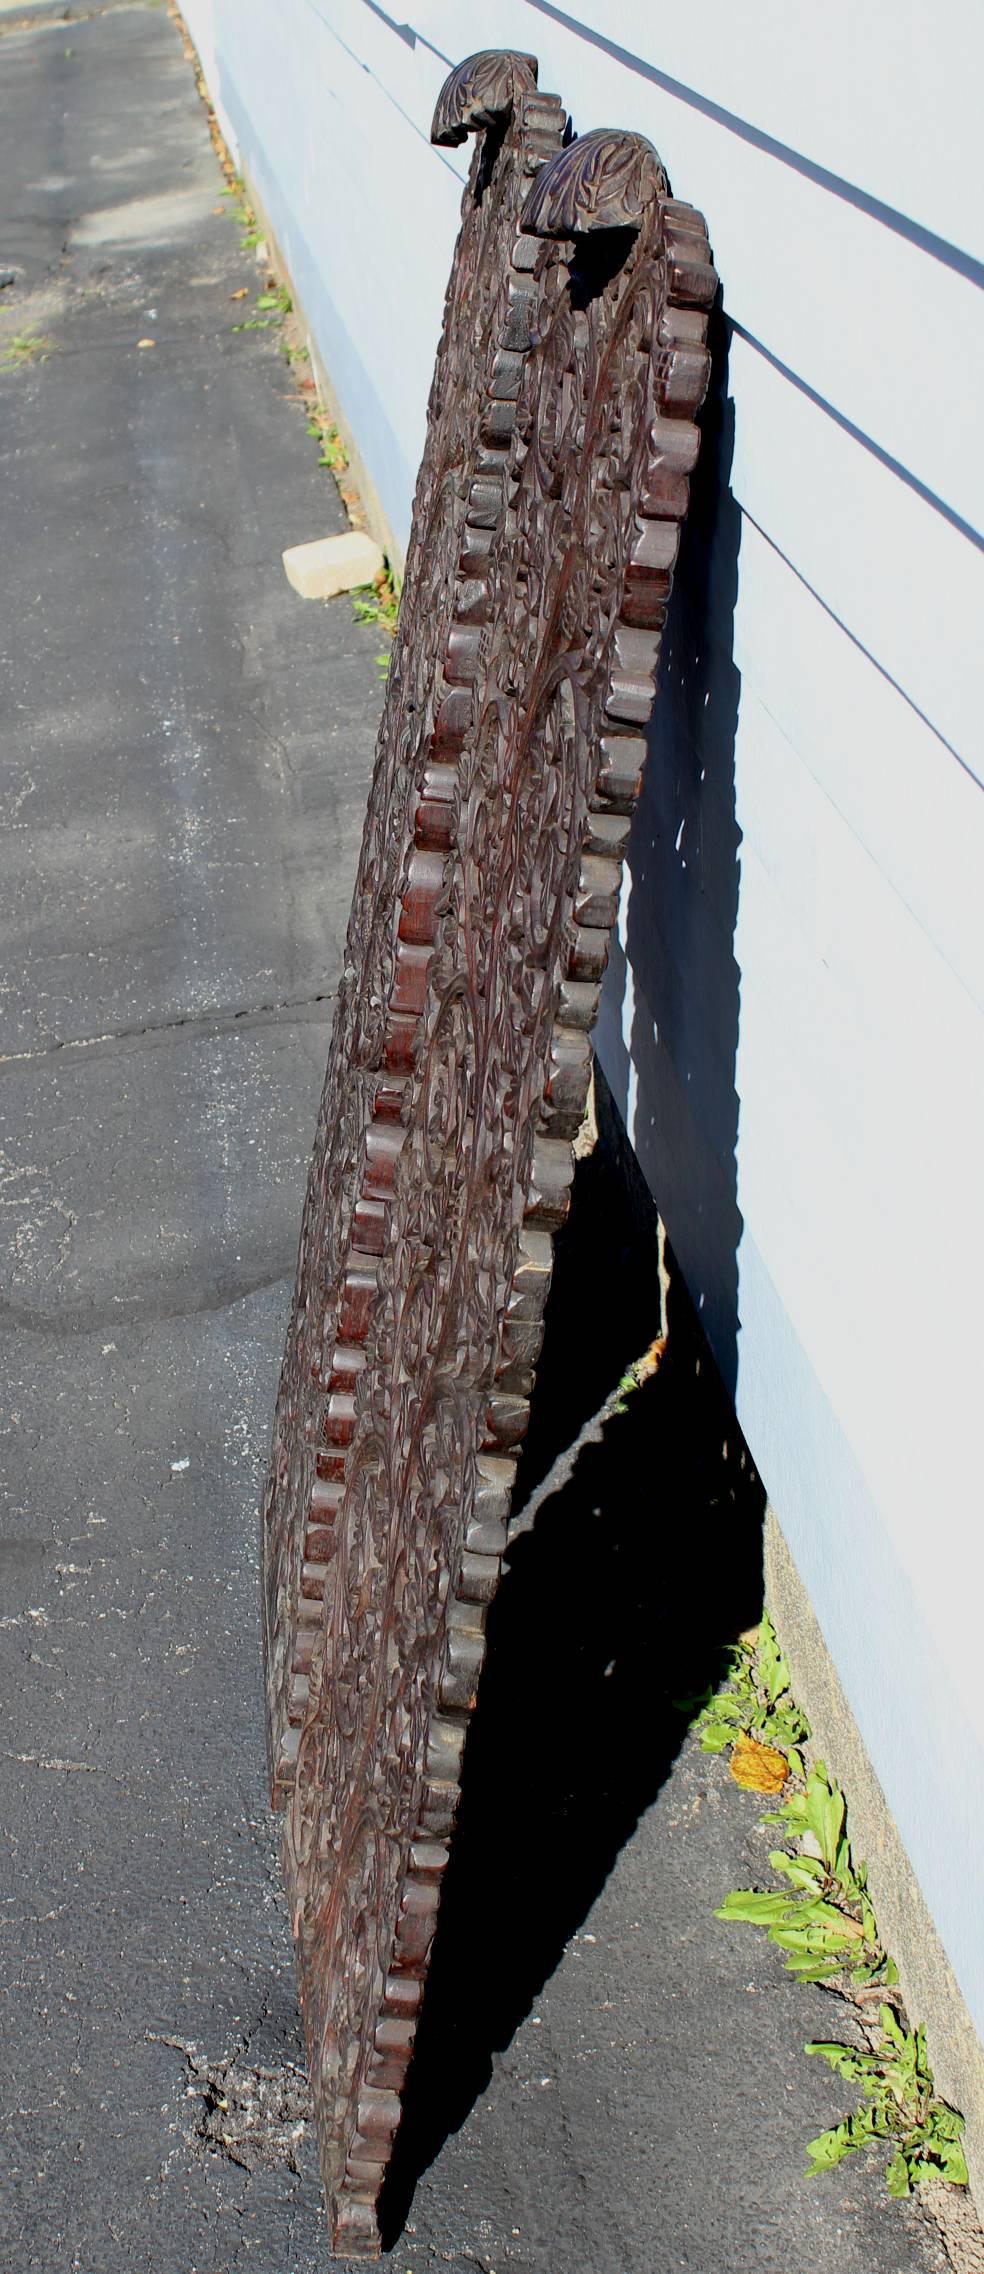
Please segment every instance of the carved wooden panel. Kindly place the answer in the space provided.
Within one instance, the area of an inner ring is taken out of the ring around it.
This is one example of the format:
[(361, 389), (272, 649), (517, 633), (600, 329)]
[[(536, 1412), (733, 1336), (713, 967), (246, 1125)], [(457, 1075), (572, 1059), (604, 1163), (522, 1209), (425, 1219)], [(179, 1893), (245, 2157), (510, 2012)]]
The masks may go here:
[[(701, 217), (670, 199), (656, 153), (637, 135), (595, 133), (561, 149), (562, 113), (534, 92), (530, 59), (474, 58), (450, 79), (434, 127), (446, 139), (473, 123), (485, 136), (473, 164), (434, 387), (410, 561), (306, 1213), (265, 1518), (268, 1672), (274, 1793), (288, 1800), (284, 1846), (325, 2185), (336, 2251), (370, 2257), (378, 2248), (375, 2206), (397, 2124), (456, 1808), (461, 1761), (541, 1336), (554, 1233), (568, 1209), (573, 1139), (584, 1111), (594, 1022), (644, 742), (708, 364), (704, 339), (715, 279)], [(517, 188), (525, 169), (524, 235), (516, 237)]]
[[(264, 1516), (264, 1593), (269, 1746), (274, 1805), (281, 1806), (291, 1788), (342, 1483), (390, 1199), (391, 1176), (402, 1137), (428, 953), (403, 900), (420, 893), (423, 876), (439, 871), (448, 840), (462, 705), (450, 654), (469, 579), (459, 562), (467, 512), (475, 524), (474, 486), (500, 477), (515, 414), (517, 368), (528, 343), (533, 243), (519, 232), (519, 215), (536, 169), (562, 146), (566, 120), (558, 98), (537, 93), (535, 59), (495, 52), (470, 57), (449, 77), (439, 99), (432, 132), (436, 142), (453, 145), (477, 134), (432, 386), (397, 636), (395, 640), (302, 1228), (294, 1307), (281, 1382)], [(414, 846), (416, 805), (426, 774), (433, 808), (428, 843)], [(486, 509), (469, 547), (477, 555), (491, 542), (491, 515)]]

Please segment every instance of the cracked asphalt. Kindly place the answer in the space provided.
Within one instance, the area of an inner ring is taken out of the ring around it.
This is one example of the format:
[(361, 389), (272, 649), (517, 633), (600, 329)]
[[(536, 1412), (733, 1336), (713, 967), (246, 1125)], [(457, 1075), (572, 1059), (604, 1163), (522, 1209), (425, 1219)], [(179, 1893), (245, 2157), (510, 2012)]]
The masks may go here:
[[(3, 831), (0, 847), (0, 1305), (5, 1500), (0, 1528), (0, 2274), (312, 2274), (329, 2266), (312, 2143), (303, 2121), (298, 2015), (262, 1755), (256, 1520), (302, 1197), (380, 701), (376, 632), (288, 590), (280, 551), (342, 523), (273, 338), (233, 330), (256, 269), (241, 248), (176, 25), (151, 4), (32, 14), (4, 0), (0, 20), (1, 347), (28, 332), (49, 342), (44, 357), (0, 372)], [(628, 1410), (571, 1445), (654, 1330), (655, 1268), (612, 1146), (584, 1165), (560, 1267), (525, 1490), (551, 1480), (515, 1549), (495, 1617), (463, 1813), (389, 2214), (393, 2267), (576, 2274), (940, 2273), (936, 2233), (863, 2167), (804, 2187), (802, 2142), (841, 2112), (836, 2081), (802, 2058), (802, 2040), (837, 2027), (823, 1992), (796, 1989), (759, 1941), (712, 1919), (722, 1893), (763, 1867), (756, 1804), (683, 1738), (673, 1696), (711, 1676), (720, 1642), (755, 1615), (760, 1500), (682, 1318), (669, 1358)]]

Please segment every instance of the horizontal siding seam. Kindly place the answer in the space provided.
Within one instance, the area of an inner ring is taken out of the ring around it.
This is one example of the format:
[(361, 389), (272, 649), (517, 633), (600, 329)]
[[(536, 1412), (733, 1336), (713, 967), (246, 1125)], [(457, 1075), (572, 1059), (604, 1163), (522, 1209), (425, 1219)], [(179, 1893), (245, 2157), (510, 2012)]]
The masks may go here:
[[(466, 177), (431, 140), (410, 113), (406, 111), (386, 84), (342, 37), (336, 28), (322, 12), (315, 0), (306, 0), (306, 4), (318, 23), (350, 59), (359, 70), (363, 71), (419, 139), (432, 151), (434, 157), (461, 183)], [(371, 0), (363, 0), (363, 5), (371, 4)], [(441, 59), (439, 50), (431, 49)], [(381, 15), (383, 10), (376, 8), (375, 12)]]
[(984, 264), (836, 173), (813, 162), (769, 134), (686, 85), (556, 6), (553, 0), (526, 0), (526, 4), (643, 78), (748, 143), (864, 213), (953, 270), (980, 289), (984, 289)]
[(728, 327), (765, 360), (777, 372), (907, 486), (980, 551), (984, 552), (984, 535), (928, 486), (859, 427), (772, 352), (760, 339), (733, 317), (727, 317)]
[(980, 790), (984, 785), (976, 770), (946, 737), (894, 676), (864, 644), (816, 589), (746, 505), (739, 501), (741, 511), (763, 540), (797, 579), (811, 597), (852, 644), (879, 673), (955, 760)]

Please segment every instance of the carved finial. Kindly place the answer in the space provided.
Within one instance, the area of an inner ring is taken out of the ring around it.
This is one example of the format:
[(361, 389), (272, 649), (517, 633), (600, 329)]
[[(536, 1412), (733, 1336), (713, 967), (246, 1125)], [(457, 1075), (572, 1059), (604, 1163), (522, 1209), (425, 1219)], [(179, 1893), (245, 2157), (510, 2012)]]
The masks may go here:
[(517, 93), (537, 86), (538, 58), (510, 50), (481, 51), (464, 59), (446, 79), (437, 102), (431, 130), (432, 143), (452, 146), (464, 143), (469, 132), (484, 129), (509, 116)]
[(598, 129), (581, 136), (541, 168), (525, 202), (520, 223), (525, 232), (543, 237), (565, 238), (600, 230), (622, 228), (638, 230), (653, 199), (668, 194), (668, 181), (656, 151), (644, 136), (622, 130)]

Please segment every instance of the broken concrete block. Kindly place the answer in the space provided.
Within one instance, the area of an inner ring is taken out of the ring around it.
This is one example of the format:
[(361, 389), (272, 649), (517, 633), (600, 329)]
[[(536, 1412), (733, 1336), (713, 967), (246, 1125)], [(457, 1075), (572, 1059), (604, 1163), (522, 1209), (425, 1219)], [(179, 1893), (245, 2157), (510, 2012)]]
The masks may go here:
[(372, 583), (384, 567), (384, 557), (380, 548), (364, 531), (353, 531), (295, 546), (284, 551), (283, 562), (289, 583), (303, 598), (324, 599)]

